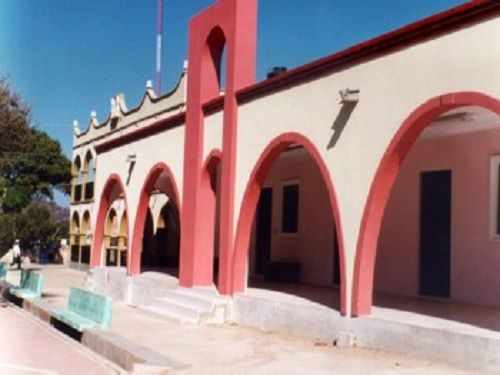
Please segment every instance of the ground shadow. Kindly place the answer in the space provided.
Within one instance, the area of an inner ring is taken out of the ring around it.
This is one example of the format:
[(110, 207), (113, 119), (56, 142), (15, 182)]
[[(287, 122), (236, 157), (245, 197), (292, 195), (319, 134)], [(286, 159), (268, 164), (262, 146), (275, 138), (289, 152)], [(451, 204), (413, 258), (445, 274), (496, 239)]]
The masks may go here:
[(318, 286), (299, 283), (292, 283), (272, 282), (256, 277), (251, 277), (249, 280), (249, 287), (258, 289), (269, 290), (284, 293), (310, 301), (311, 303), (315, 303), (340, 311), (340, 294), (339, 287), (335, 286)]
[(59, 320), (52, 317), (50, 319), (50, 324), (59, 331), (79, 342), (81, 342), (82, 334), (83, 333), (79, 331)]

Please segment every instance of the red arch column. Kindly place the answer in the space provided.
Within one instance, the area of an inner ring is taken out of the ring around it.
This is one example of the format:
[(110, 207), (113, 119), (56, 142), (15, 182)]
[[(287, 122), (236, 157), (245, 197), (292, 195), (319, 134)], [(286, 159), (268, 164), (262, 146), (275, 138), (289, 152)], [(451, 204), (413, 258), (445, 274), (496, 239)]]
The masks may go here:
[(390, 143), (382, 158), (372, 183), (362, 218), (358, 240), (353, 281), (352, 314), (356, 316), (371, 314), (373, 287), (373, 279), (378, 239), (383, 215), (389, 198), (390, 192), (399, 172), (400, 167), (411, 147), (425, 127), (433, 120), (443, 113), (458, 107), (474, 105), (486, 108), (500, 115), (500, 101), (484, 94), (476, 92), (461, 92), (442, 95), (429, 100), (415, 110), (410, 115), (402, 124)]
[(131, 240), (130, 257), (128, 272), (131, 276), (140, 273), (141, 261), (142, 242), (144, 233), (144, 228), (149, 201), (152, 190), (157, 180), (162, 173), (167, 173), (169, 184), (167, 191), (163, 191), (170, 199), (174, 200), (178, 210), (180, 222), (182, 222), (182, 212), (176, 183), (170, 168), (164, 163), (161, 162), (154, 165), (150, 171), (141, 190), (133, 228), (133, 236)]
[(285, 133), (272, 140), (262, 153), (252, 172), (244, 194), (241, 207), (234, 246), (235, 250), (232, 267), (231, 282), (231, 293), (243, 292), (246, 288), (248, 255), (252, 223), (255, 213), (261, 188), (273, 163), (282, 151), (292, 144), (300, 144), (306, 149), (315, 161), (320, 171), (327, 189), (332, 214), (334, 221), (339, 248), (341, 285), (341, 313), (345, 315), (347, 310), (346, 293), (346, 286), (345, 259), (342, 224), (334, 186), (329, 171), (316, 147), (309, 139), (298, 133)]
[(203, 104), (220, 96), (219, 78), (220, 74), (219, 64), (224, 46), (227, 45), (226, 85), (224, 99), (224, 107), (221, 176), (220, 266), (219, 290), (226, 294), (230, 288), (229, 279), (233, 240), (235, 164), (237, 128), (237, 110), (236, 91), (253, 83), (255, 78), (257, 0), (220, 0), (191, 20), (189, 30), (189, 65), (184, 164), (183, 213), (181, 247), (180, 282), (181, 286), (212, 285), (212, 263), (211, 254), (203, 240), (203, 217), (207, 202), (203, 201), (202, 167), (204, 124)]
[[(91, 267), (98, 267), (102, 265), (102, 251), (104, 230), (104, 226), (107, 213), (113, 201), (121, 197), (123, 197), (127, 213), (128, 209), (124, 186), (120, 178), (117, 174), (112, 174), (107, 180), (104, 186), (99, 203), (99, 207), (97, 213), (97, 217), (95, 221), (94, 233), (91, 252)], [(130, 249), (129, 245), (130, 243), (130, 237), (128, 233), (128, 224), (127, 226), (127, 249)]]

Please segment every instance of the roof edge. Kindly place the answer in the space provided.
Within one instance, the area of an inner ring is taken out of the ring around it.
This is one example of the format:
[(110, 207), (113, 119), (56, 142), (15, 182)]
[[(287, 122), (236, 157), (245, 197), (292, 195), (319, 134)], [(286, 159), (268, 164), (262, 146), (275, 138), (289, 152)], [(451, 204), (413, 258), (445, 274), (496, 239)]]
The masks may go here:
[(500, 13), (500, 2), (484, 0), (475, 0), (449, 9), (368, 40), (319, 59), (292, 69), (273, 78), (256, 83), (239, 90), (236, 94), (238, 103), (244, 103), (264, 95), (284, 89), (326, 72), (352, 65), (404, 48), (457, 29), (466, 25)]

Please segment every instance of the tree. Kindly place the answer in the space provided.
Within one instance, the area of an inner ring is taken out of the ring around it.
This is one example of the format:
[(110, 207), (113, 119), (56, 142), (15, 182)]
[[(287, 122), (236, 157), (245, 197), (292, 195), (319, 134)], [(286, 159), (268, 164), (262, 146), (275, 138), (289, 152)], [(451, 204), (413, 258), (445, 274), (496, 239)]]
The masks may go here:
[(20, 239), (22, 250), (32, 249), (35, 242), (39, 242), (43, 248), (47, 248), (51, 244), (58, 243), (63, 238), (69, 238), (69, 220), (58, 221), (54, 220), (54, 211), (50, 204), (37, 202), (32, 202), (19, 213), (14, 213), (0, 214), (0, 256), (11, 248), (15, 239)]
[(63, 153), (59, 142), (51, 138), (44, 132), (31, 126), (30, 109), (29, 105), (22, 100), (19, 94), (13, 92), (5, 79), (0, 79), (0, 207), (3, 212), (19, 212), (30, 203), (32, 199), (51, 201), (53, 197), (53, 189), (57, 189), (66, 194), (70, 193), (71, 170), (71, 164), (69, 160)]
[(20, 215), (17, 215), (16, 226), (17, 232), (17, 236), (20, 240), (22, 245), (26, 248), (31, 246), (35, 241), (39, 241), (43, 244), (47, 244), (52, 237), (55, 229), (55, 223), (52, 222), (50, 209), (46, 205), (39, 203), (32, 203), (24, 209)]

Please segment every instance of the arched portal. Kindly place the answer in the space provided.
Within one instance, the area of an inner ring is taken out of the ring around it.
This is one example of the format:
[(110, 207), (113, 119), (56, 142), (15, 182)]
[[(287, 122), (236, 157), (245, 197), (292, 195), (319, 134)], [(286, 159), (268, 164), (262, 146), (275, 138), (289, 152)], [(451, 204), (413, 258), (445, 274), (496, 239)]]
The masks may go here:
[(80, 242), (81, 246), (80, 253), (80, 263), (88, 265), (90, 262), (90, 252), (92, 236), (92, 232), (90, 212), (86, 210), (83, 215), (81, 230), (81, 238)]
[[(249, 269), (255, 273), (268, 272), (267, 278), (282, 277), (276, 275), (285, 275), (281, 281), (303, 281), (305, 276), (313, 283), (322, 284), (326, 281), (314, 279), (317, 270), (322, 267), (321, 263), (329, 262), (328, 284), (334, 284), (334, 268), (338, 268), (340, 287), (340, 311), (345, 314), (345, 274), (341, 223), (334, 190), (329, 172), (316, 148), (310, 140), (298, 133), (286, 133), (276, 138), (266, 147), (253, 170), (242, 201), (235, 242), (235, 250), (232, 267), (232, 293), (241, 292), (246, 288)], [(253, 264), (248, 264), (250, 244), (259, 240), (252, 236), (252, 226), (256, 227), (259, 217), (266, 216), (257, 212), (257, 220), (255, 220), (258, 203), (260, 212), (265, 203), (262, 199), (265, 187), (269, 184), (276, 186), (267, 177), (274, 173), (280, 179), (279, 172), (271, 172), (279, 162), (279, 158), (287, 158), (292, 154), (301, 160), (300, 165), (282, 160), (283, 170), (287, 170), (290, 165), (297, 169), (295, 175), (300, 174), (299, 170), (315, 174), (311, 177), (304, 177), (304, 181), (298, 182), (287, 177), (277, 183), (278, 189), (270, 193), (278, 204), (271, 204), (271, 209), (278, 220), (272, 219), (271, 229), (272, 235), (271, 254), (263, 254), (267, 259), (262, 262), (255, 258)], [(318, 223), (308, 223), (305, 217), (299, 218), (300, 212), (312, 207), (322, 210), (329, 223), (327, 233), (330, 238), (321, 239), (318, 246), (322, 250), (318, 253), (314, 253), (315, 249), (307, 246), (306, 242), (316, 240), (308, 237), (311, 232), (311, 226)], [(282, 245), (287, 241), (297, 248), (288, 253), (283, 246), (277, 254), (273, 254), (276, 240), (273, 236), (277, 232)], [(311, 181), (319, 182), (321, 194), (311, 194)], [(339, 267), (333, 266), (336, 256)], [(304, 235), (300, 231), (300, 225), (304, 229)], [(302, 196), (303, 204), (299, 203)], [(301, 235), (305, 239), (302, 243)]]
[[(389, 145), (380, 163), (371, 186), (361, 223), (356, 256), (353, 285), (352, 313), (356, 316), (370, 314), (372, 305), (373, 286), (375, 262), (381, 225), (390, 194), (403, 163), (409, 151), (425, 128), (434, 121), (442, 128), (445, 121), (438, 118), (455, 109), (468, 106), (479, 106), (500, 115), (500, 102), (496, 99), (481, 93), (473, 92), (461, 92), (448, 94), (433, 98), (416, 109), (403, 123)], [(456, 112), (453, 116), (458, 117)]]
[(83, 189), (83, 200), (90, 201), (94, 199), (94, 189), (95, 167), (95, 163), (94, 158), (92, 152), (88, 150), (85, 157), (84, 161), (83, 172), (83, 179), (82, 183)]
[(70, 228), (70, 243), (71, 253), (70, 258), (72, 262), (79, 262), (80, 244), (80, 231), (81, 233), (80, 224), (79, 213), (75, 211), (71, 217)]
[(83, 179), (82, 162), (79, 154), (74, 160), (72, 164), (72, 169), (71, 198), (72, 202), (80, 202), (82, 199), (82, 189)]
[[(127, 203), (124, 186), (119, 176), (113, 173), (107, 180), (102, 191), (98, 207), (92, 244), (91, 264), (93, 268), (103, 265), (105, 260), (111, 257), (111, 254), (104, 254), (105, 245), (109, 245), (104, 242), (105, 234), (111, 238), (111, 234), (118, 234), (119, 229), (115, 220), (113, 227), (109, 219), (111, 210), (115, 211), (115, 216), (117, 221), (117, 206), (124, 207), (122, 211), (126, 211)], [(128, 243), (128, 225), (125, 225), (126, 242)], [(110, 247), (105, 248), (110, 249)]]
[[(205, 248), (202, 238), (205, 231), (202, 218), (198, 211), (203, 191), (202, 181), (204, 117), (203, 106), (207, 101), (220, 99), (221, 83), (225, 85), (222, 146), (224, 159), (221, 165), (221, 197), (220, 210), (224, 213), (221, 217), (220, 234), (220, 269), (219, 286), (225, 284), (221, 291), (230, 289), (226, 277), (230, 272), (230, 260), (234, 238), (234, 189), (236, 173), (237, 106), (236, 91), (255, 82), (255, 72), (257, 7), (257, 0), (233, 1), (222, 0), (217, 2), (191, 20), (189, 31), (189, 50), (190, 74), (188, 78), (184, 165), (184, 181), (189, 181), (183, 190), (183, 220), (182, 255), (180, 271), (180, 286), (204, 286), (211, 285), (213, 281), (211, 263), (206, 262), (210, 250)], [(225, 82), (220, 72), (224, 54), (224, 45), (227, 49), (227, 62)]]
[[(150, 242), (152, 247), (147, 249), (143, 248), (144, 242), (144, 234), (148, 229), (147, 221), (148, 211), (155, 210), (160, 213), (165, 204), (174, 205), (178, 223), (180, 222), (180, 204), (178, 192), (174, 177), (169, 167), (163, 163), (159, 163), (153, 166), (148, 176), (141, 191), (134, 225), (130, 269), (131, 274), (136, 274), (141, 272), (141, 259), (146, 261), (145, 266), (148, 268), (166, 268), (166, 263), (161, 261), (165, 259), (165, 254), (158, 254), (158, 250), (165, 247), (163, 243), (159, 244), (154, 238), (157, 228), (154, 228), (151, 237), (154, 241)], [(151, 253), (144, 256), (140, 255), (145, 251)], [(177, 249), (170, 251), (179, 254), (178, 246)], [(154, 227), (154, 217), (150, 217), (151, 221)], [(178, 261), (174, 268), (178, 269)]]

